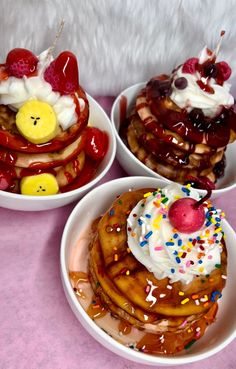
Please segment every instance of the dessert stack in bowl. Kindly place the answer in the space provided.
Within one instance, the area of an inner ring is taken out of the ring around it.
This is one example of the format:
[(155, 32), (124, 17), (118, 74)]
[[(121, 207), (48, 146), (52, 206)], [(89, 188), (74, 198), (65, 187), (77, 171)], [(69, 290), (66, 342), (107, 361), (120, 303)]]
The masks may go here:
[(0, 67), (0, 205), (21, 210), (41, 210), (60, 206), (79, 198), (97, 183), (108, 171), (114, 159), (116, 146), (112, 127), (106, 114), (96, 101), (85, 92), (79, 83), (79, 73), (76, 55), (69, 51), (63, 51), (54, 60), (51, 47), (37, 56), (28, 49), (16, 48), (9, 52), (4, 63)]
[[(116, 131), (118, 147), (117, 156), (121, 164), (131, 174), (149, 175), (183, 184), (189, 183), (201, 191), (204, 187), (204, 183), (211, 184), (214, 197), (236, 186), (236, 170), (232, 161), (236, 151), (235, 145), (228, 145), (235, 141), (236, 135), (236, 115), (234, 111), (234, 99), (230, 92), (230, 85), (228, 81), (231, 74), (231, 67), (224, 61), (218, 61), (219, 44), (216, 50), (212, 51), (206, 47), (201, 51), (198, 57), (192, 57), (177, 67), (169, 74), (163, 74), (152, 78), (146, 83), (142, 83), (132, 86), (121, 93), (117, 98), (112, 108), (111, 119)], [(201, 179), (201, 183), (194, 181), (194, 177)]]

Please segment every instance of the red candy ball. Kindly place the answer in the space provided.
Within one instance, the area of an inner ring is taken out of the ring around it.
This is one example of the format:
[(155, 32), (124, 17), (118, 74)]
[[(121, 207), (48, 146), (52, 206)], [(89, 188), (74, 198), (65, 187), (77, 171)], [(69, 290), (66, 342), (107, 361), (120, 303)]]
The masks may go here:
[(168, 214), (169, 220), (173, 227), (177, 229), (177, 231), (184, 233), (191, 233), (199, 230), (203, 226), (205, 219), (205, 215), (204, 208), (201, 204), (199, 207), (193, 206), (198, 202), (192, 198), (181, 198), (174, 202), (170, 207)]

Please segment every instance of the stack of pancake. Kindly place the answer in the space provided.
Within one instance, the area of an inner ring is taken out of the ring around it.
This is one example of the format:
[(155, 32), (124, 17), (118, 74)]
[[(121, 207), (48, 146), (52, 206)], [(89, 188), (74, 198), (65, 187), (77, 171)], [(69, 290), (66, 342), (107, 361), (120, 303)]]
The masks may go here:
[(225, 245), (222, 244), (223, 249), (221, 257), (221, 264), (207, 276), (196, 277), (188, 284), (183, 284), (179, 281), (173, 283), (167, 278), (159, 280), (138, 261), (131, 253), (127, 243), (127, 219), (131, 211), (149, 189), (142, 189), (125, 193), (116, 199), (109, 210), (99, 219), (93, 225), (94, 236), (90, 245), (89, 271), (90, 279), (95, 295), (101, 302), (102, 306), (116, 318), (143, 331), (143, 338), (136, 344), (136, 348), (143, 352), (152, 353), (173, 354), (189, 346), (204, 334), (206, 327), (214, 321), (217, 310), (217, 300), (226, 282), (221, 276), (226, 274), (226, 265), (227, 261)]
[(162, 75), (157, 77), (152, 78), (137, 96), (135, 105), (127, 121), (126, 138), (130, 149), (134, 155), (148, 167), (159, 174), (171, 180), (181, 183), (185, 183), (189, 176), (200, 177), (206, 177), (214, 183), (224, 174), (225, 162), (225, 157), (224, 155), (227, 144), (233, 142), (236, 137), (236, 123), (235, 114), (232, 108), (222, 108), (220, 114), (213, 118), (205, 117), (200, 109), (194, 109), (189, 113), (175, 104), (170, 98), (172, 80), (166, 75)]
[[(40, 144), (35, 144), (29, 141), (21, 135), (16, 126), (16, 113), (5, 105), (0, 105), (0, 168), (1, 172), (9, 175), (12, 180), (11, 186), (6, 190), (14, 192), (20, 192), (19, 184), (22, 177), (43, 173), (50, 173), (54, 175), (61, 191), (66, 190), (67, 186), (79, 176), (84, 166), (85, 160), (85, 154), (83, 150), (85, 142), (85, 133), (84, 129), (88, 124), (89, 110), (88, 101), (85, 93), (80, 86), (74, 96), (78, 118), (77, 122), (65, 131), (59, 128), (56, 137), (46, 143)], [(84, 109), (80, 111), (78, 98), (83, 99), (84, 103)]]

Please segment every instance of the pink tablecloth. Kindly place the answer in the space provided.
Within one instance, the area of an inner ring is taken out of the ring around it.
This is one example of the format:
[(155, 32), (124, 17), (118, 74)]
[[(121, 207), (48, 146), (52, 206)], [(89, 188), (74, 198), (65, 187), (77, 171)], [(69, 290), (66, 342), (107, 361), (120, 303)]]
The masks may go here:
[[(60, 278), (59, 257), (61, 235), (67, 219), (76, 203), (61, 208), (49, 211), (37, 212), (21, 212), (0, 208), (0, 256), (1, 264), (0, 271), (1, 281), (0, 304), (0, 369), (101, 369), (143, 369), (148, 367), (133, 363), (117, 356), (106, 349), (94, 340), (84, 329), (77, 320), (68, 304), (63, 291)], [(236, 369), (236, 340), (221, 352), (211, 358), (191, 365), (191, 369)], [(236, 189), (227, 196), (223, 196), (215, 201), (216, 205), (225, 210), (228, 220), (236, 231), (236, 214), (235, 209)], [(105, 181), (126, 175), (116, 161), (104, 180)], [(100, 98), (99, 101), (109, 113), (112, 99)], [(175, 368), (180, 369), (182, 365)]]

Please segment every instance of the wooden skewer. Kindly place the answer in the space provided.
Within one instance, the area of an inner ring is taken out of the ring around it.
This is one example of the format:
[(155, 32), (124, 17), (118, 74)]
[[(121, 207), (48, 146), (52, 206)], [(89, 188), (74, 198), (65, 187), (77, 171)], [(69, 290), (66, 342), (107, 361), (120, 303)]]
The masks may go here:
[(219, 52), (223, 38), (224, 34), (225, 36), (225, 32), (223, 29), (220, 34), (220, 38), (213, 53), (215, 57), (216, 58)]
[(47, 60), (49, 60), (50, 56), (51, 56), (53, 51), (55, 48), (59, 38), (61, 34), (65, 23), (64, 19), (62, 19), (62, 21), (60, 23), (59, 28), (56, 35), (55, 39), (52, 45), (52, 46), (49, 47), (47, 56)]

